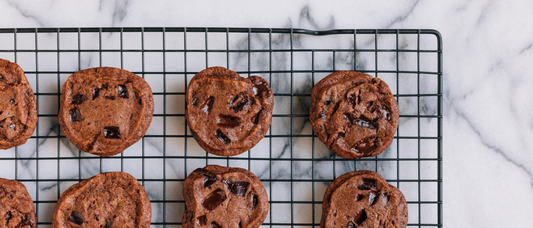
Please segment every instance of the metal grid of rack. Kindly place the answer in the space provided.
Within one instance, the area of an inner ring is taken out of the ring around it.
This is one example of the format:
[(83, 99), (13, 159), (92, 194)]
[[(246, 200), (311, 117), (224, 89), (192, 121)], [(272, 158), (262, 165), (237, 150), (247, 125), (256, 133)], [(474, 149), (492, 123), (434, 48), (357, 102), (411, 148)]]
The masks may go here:
[[(251, 170), (261, 179), (269, 194), (270, 212), (263, 227), (319, 227), (322, 196), (329, 182), (348, 171), (365, 169), (377, 171), (390, 183), (400, 188), (408, 200), (409, 216), (409, 227), (442, 227), (442, 43), (440, 34), (434, 30), (356, 30), (352, 29), (317, 31), (298, 29), (242, 28), (24, 28), (20, 29), (0, 29), (0, 58), (16, 62), (23, 68), (37, 97), (39, 118), (36, 131), (26, 144), (0, 153), (0, 177), (20, 180), (27, 187), (35, 203), (39, 227), (51, 227), (50, 219), (55, 203), (63, 191), (73, 184), (102, 172), (111, 171), (125, 171), (137, 178), (145, 187), (152, 201), (153, 227), (180, 227), (184, 204), (181, 192), (186, 175), (196, 168), (211, 164), (241, 167)], [(131, 71), (145, 78), (152, 87), (156, 107), (152, 124), (144, 138), (119, 155), (102, 158), (78, 151), (62, 134), (57, 123), (61, 87), (66, 78), (77, 70), (99, 66), (113, 66)], [(383, 79), (390, 87), (399, 103), (400, 111), (400, 124), (391, 147), (377, 157), (349, 160), (334, 156), (313, 134), (308, 117), (311, 87), (322, 78), (337, 70), (352, 70), (361, 71)], [(184, 117), (185, 105), (185, 91), (188, 82), (198, 71), (211, 66), (224, 66), (244, 76), (258, 75), (268, 80), (276, 97), (272, 125), (267, 136), (248, 152), (234, 157), (221, 157), (208, 154), (199, 148), (187, 128)]]

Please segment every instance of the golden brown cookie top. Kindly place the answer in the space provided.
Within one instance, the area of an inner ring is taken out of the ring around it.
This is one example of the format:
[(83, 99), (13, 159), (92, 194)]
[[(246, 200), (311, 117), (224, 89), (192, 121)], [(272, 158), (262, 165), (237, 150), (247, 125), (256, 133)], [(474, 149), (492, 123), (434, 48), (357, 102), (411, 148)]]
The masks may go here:
[(62, 193), (60, 198), (55, 206), (52, 218), (52, 225), (55, 228), (72, 227), (129, 227), (144, 228), (150, 227), (151, 217), (151, 206), (150, 201), (142, 185), (132, 176), (124, 172), (110, 172), (97, 175), (72, 186)]
[(261, 182), (254, 174), (247, 170), (239, 168), (231, 168), (214, 165), (210, 165), (203, 168), (196, 169), (185, 179), (183, 193), (187, 209), (184, 214), (182, 220), (184, 228), (196, 228), (209, 227), (213, 228), (226, 227), (257, 228), (262, 224), (268, 213), (268, 197), (265, 189)]
[(15, 180), (11, 180), (0, 178), (0, 216), (0, 227), (12, 228), (25, 227), (32, 228), (36, 227), (37, 219), (35, 212), (34, 204), (25, 186), (21, 183)]
[(16, 64), (0, 58), (0, 149), (6, 149), (24, 144), (33, 133), (35, 129), (37, 121), (37, 109), (35, 97), (30, 85), (26, 78), (22, 69)]
[(363, 73), (351, 71), (338, 71), (324, 78), (314, 86), (311, 96), (312, 101), (310, 113), (310, 119), (315, 133), (321, 141), (325, 143), (328, 148), (343, 158), (356, 159), (363, 157), (375, 156), (381, 153), (391, 144), (398, 125), (399, 111), (397, 103), (387, 84), (379, 79)]
[(191, 80), (186, 93), (187, 108), (186, 113), (187, 123), (191, 130), (191, 133), (201, 147), (208, 152), (222, 156), (232, 156), (242, 153), (256, 145), (265, 135), (271, 123), (274, 100), (274, 96), (266, 80), (257, 76), (251, 76), (247, 78), (242, 78), (235, 72), (222, 67), (211, 67), (196, 74)]
[(147, 82), (140, 77), (128, 71), (116, 68), (106, 67), (100, 67), (79, 71), (70, 76), (63, 86), (59, 116), (59, 123), (66, 137), (82, 151), (102, 156), (111, 156), (121, 152), (144, 136), (151, 122), (154, 108), (153, 97), (151, 89)]
[(397, 188), (387, 183), (378, 173), (371, 171), (364, 170), (350, 172), (343, 175), (334, 180), (328, 187), (324, 195), (322, 207), (321, 228), (331, 228), (335, 227), (352, 228), (382, 227), (403, 228), (407, 227), (408, 215), (408, 209), (406, 200), (401, 191)]

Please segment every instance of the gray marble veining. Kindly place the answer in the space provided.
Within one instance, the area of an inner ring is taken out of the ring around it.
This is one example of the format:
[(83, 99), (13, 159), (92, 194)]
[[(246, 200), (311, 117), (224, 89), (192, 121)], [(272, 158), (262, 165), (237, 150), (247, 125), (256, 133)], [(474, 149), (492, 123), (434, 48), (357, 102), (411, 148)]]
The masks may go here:
[[(443, 34), (444, 56), (443, 98), (444, 150), (444, 227), (529, 227), (533, 206), (532, 176), (533, 170), (531, 102), (531, 70), (533, 32), (530, 28), (532, 2), (525, 0), (510, 2), (501, 0), (447, 1), (432, 1), (414, 0), (405, 2), (375, 1), (304, 1), (230, 2), (214, 1), (194, 2), (162, 1), (146, 3), (122, 0), (78, 3), (69, 1), (44, 1), (36, 2), (0, 0), (0, 27), (108, 27), (112, 26), (177, 27), (279, 27), (321, 30), (329, 29), (404, 28), (435, 28)], [(101, 171), (124, 170), (144, 179), (151, 198), (178, 201), (167, 205), (154, 204), (154, 221), (162, 221), (164, 209), (166, 221), (179, 223), (183, 212), (180, 180), (195, 168), (206, 164), (206, 159), (146, 159), (142, 170), (142, 160), (129, 157), (142, 155), (139, 151), (151, 156), (206, 156), (192, 138), (174, 137), (148, 137), (119, 156), (101, 160), (81, 153), (64, 138), (53, 138), (61, 133), (53, 117), (41, 117), (37, 134), (51, 138), (30, 139), (26, 145), (0, 153), (0, 171), (2, 177), (26, 180), (25, 184), (35, 200), (54, 200), (69, 186)], [(262, 179), (282, 180), (292, 177), (301, 179), (292, 186), (283, 181), (265, 182), (271, 201), (310, 200), (320, 201), (328, 181), (352, 169), (375, 169), (388, 180), (419, 178), (435, 179), (433, 162), (360, 161), (352, 162), (326, 160), (300, 161), (310, 157), (319, 158), (334, 158), (320, 141), (309, 137), (267, 137), (241, 158), (281, 158), (276, 160), (254, 160), (222, 159), (209, 155), (207, 162), (249, 168)], [(70, 72), (102, 64), (121, 67), (120, 53), (105, 53), (101, 59), (97, 52), (78, 53), (61, 53), (58, 62), (55, 53), (39, 52), (37, 63), (33, 52), (17, 52), (16, 59), (26, 71), (55, 71), (58, 65), (61, 71)], [(204, 53), (187, 54), (187, 65), (181, 53), (167, 53), (163, 70), (162, 57), (146, 51), (144, 71), (196, 72), (206, 67)], [(371, 70), (376, 69), (376, 57), (371, 53), (336, 53), (335, 58), (329, 53), (317, 53), (313, 56), (315, 69), (333, 70), (348, 69)], [(223, 65), (241, 72), (270, 70), (270, 55), (263, 53), (244, 54), (232, 53), (227, 60), (225, 53), (208, 53), (208, 65)], [(319, 222), (320, 205), (274, 203), (266, 222), (297, 223)], [(435, 71), (436, 60), (431, 54), (421, 53), (419, 64), (416, 53), (400, 53), (398, 57), (384, 53), (377, 56), (377, 68), (411, 71)], [(308, 94), (313, 83), (325, 77), (328, 73), (294, 74), (291, 82), (286, 73), (258, 74), (268, 79), (277, 94), (301, 93)], [(401, 140), (396, 141), (379, 158), (436, 158), (438, 145), (435, 140)], [(396, 75), (380, 74), (395, 94), (431, 94), (439, 88), (435, 77), (415, 77), (406, 73), (396, 80)], [(429, 118), (401, 118), (399, 136), (436, 136), (436, 120)], [(293, 37), (294, 48), (354, 48), (353, 40), (342, 38), (316, 37), (310, 39), (297, 35)], [(154, 90), (183, 93), (192, 75), (167, 74), (163, 85), (161, 75), (144, 75)], [(437, 115), (435, 98), (422, 96), (418, 99), (403, 97), (399, 101), (402, 115)], [(435, 201), (438, 190), (434, 184), (401, 182), (400, 187), (409, 201)], [(311, 134), (310, 124), (304, 117), (291, 119), (277, 118), (271, 128), (271, 134)], [(40, 93), (58, 93), (61, 85), (70, 74), (30, 74), (28, 78)], [(183, 116), (171, 116), (163, 120), (155, 118), (149, 134), (184, 135), (187, 131)], [(435, 223), (435, 209), (431, 204), (409, 206), (410, 223)], [(156, 100), (159, 113), (183, 114), (184, 106), (183, 96), (177, 95)], [(43, 97), (39, 101), (40, 114), (55, 114), (58, 108), (57, 97)], [(272, 57), (272, 69), (291, 69), (290, 54), (276, 52)], [(35, 33), (18, 33), (16, 49), (35, 49)], [(296, 70), (309, 69), (312, 56), (305, 53), (293, 53), (292, 67)], [(124, 69), (143, 72), (142, 60), (138, 53), (124, 56)], [(226, 50), (226, 34), (209, 34), (208, 48)], [(251, 34), (250, 49), (269, 49), (269, 37), (259, 34)], [(60, 49), (77, 49), (77, 33), (60, 35)], [(248, 49), (248, 34), (230, 36), (230, 49)], [(38, 48), (56, 49), (56, 34), (40, 34)], [(278, 95), (274, 112), (281, 115), (290, 113), (290, 99)], [(167, 34), (166, 45), (172, 49), (184, 49), (184, 37), (177, 34)], [(417, 36), (399, 36), (398, 43), (399, 49), (417, 49)], [(289, 35), (272, 35), (272, 48), (290, 48)], [(376, 44), (372, 36), (359, 36), (355, 42), (357, 48), (374, 49)], [(83, 48), (98, 48), (98, 34), (82, 34)], [(305, 114), (310, 101), (304, 97), (292, 100), (295, 113)], [(205, 49), (203, 34), (186, 38), (188, 48)], [(39, 203), (39, 221), (48, 222), (53, 204)], [(395, 37), (379, 35), (378, 48), (396, 48)], [(0, 33), (0, 50), (13, 50), (14, 37)], [(116, 46), (121, 36), (116, 33), (102, 36), (103, 48)], [(139, 37), (127, 36), (123, 48), (130, 48), (141, 43)], [(437, 44), (421, 35), (421, 49), (431, 48)], [(147, 181), (162, 175), (169, 180), (164, 186)], [(15, 60), (15, 53), (0, 51), (0, 58)], [(161, 42), (146, 43), (145, 48), (162, 48)], [(57, 182), (43, 180), (65, 179), (57, 187)], [(293, 164), (282, 159), (295, 158)], [(167, 126), (163, 133), (160, 126)]]

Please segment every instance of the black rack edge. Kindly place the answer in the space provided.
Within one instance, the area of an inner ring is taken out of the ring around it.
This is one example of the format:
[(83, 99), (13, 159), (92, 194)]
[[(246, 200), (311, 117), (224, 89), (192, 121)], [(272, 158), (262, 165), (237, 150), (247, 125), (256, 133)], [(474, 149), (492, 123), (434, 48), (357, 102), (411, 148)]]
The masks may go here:
[(100, 27), (48, 27), (43, 28), (0, 28), (0, 33), (37, 33), (64, 32), (164, 32), (217, 32), (268, 33), (290, 33), (297, 34), (320, 35), (345, 34), (394, 34), (398, 33), (403, 34), (416, 34), (420, 33), (433, 34), (441, 38), (440, 32), (434, 29), (343, 29), (321, 30), (317, 31), (313, 30), (297, 28), (254, 28), (232, 27)]

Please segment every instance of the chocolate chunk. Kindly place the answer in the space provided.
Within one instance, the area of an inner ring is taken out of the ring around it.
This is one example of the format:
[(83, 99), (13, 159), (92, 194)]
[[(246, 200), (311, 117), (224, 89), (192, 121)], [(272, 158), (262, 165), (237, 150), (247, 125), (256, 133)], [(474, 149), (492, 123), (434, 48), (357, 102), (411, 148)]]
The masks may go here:
[(71, 121), (76, 122), (80, 122), (82, 121), (81, 114), (77, 106), (75, 106), (75, 107), (69, 110), (70, 117)]
[(230, 100), (230, 107), (233, 111), (238, 112), (239, 112), (248, 107), (249, 105), (249, 99), (245, 92), (241, 92), (235, 96)]
[(195, 106), (198, 104), (198, 97), (194, 97), (192, 102), (190, 103)]
[(72, 211), (70, 216), (68, 218), (69, 221), (74, 223), (78, 225), (82, 225), (84, 222), (84, 218), (82, 214), (78, 212), (74, 211)]
[(376, 200), (377, 192), (371, 191), (369, 194), (369, 196), (368, 205), (371, 206), (375, 204)]
[(358, 187), (358, 189), (362, 190), (366, 190), (377, 189), (377, 180), (373, 179), (363, 178), (363, 179)]
[(369, 121), (364, 119), (365, 118), (360, 118), (362, 119), (356, 119), (352, 122), (355, 124), (361, 127), (366, 128), (372, 129), (375, 130), (376, 128), (375, 124)]
[(100, 88), (95, 88), (93, 91), (92, 100), (95, 100), (99, 95)]
[(330, 105), (331, 104), (331, 100), (327, 100), (322, 104), (326, 105)]
[(227, 184), (230, 191), (233, 195), (240, 196), (245, 196), (246, 193), (248, 189), (248, 187), (250, 183), (241, 181), (236, 182), (230, 181), (228, 181)]
[(89, 99), (85, 96), (79, 93), (75, 95), (72, 98), (71, 104), (77, 104), (77, 105), (81, 104), (85, 101)]
[(238, 117), (228, 115), (224, 115), (222, 114), (217, 117), (217, 125), (221, 127), (228, 128), (233, 128), (239, 126), (241, 122), (240, 118)]
[(253, 194), (255, 193), (250, 192), (248, 195), (248, 199), (250, 207), (251, 208), (253, 209), (254, 208), (257, 206), (259, 200), (257, 195)]
[(385, 106), (380, 106), (378, 110), (379, 111), (379, 115), (383, 118), (384, 118), (388, 121), (392, 120), (391, 119), (391, 117), (389, 109)]
[(259, 200), (257, 195), (254, 194), (253, 197), (253, 207), (255, 208), (258, 204)]
[(215, 135), (220, 142), (225, 145), (230, 143), (231, 141), (231, 139), (224, 134), (219, 128), (215, 133)]
[(365, 195), (361, 194), (356, 194), (355, 201), (359, 201), (363, 199)]
[(108, 127), (104, 127), (104, 137), (107, 138), (119, 139), (121, 138), (120, 131), (119, 127), (113, 126), (106, 126)]
[(206, 198), (202, 203), (202, 204), (208, 211), (212, 211), (213, 210), (222, 204), (227, 198), (224, 191), (221, 189), (217, 189), (214, 191), (206, 197)]
[(117, 87), (118, 91), (118, 96), (122, 98), (129, 98), (128, 90), (127, 89), (126, 85), (120, 85)]
[(319, 114), (318, 118), (321, 119), (325, 118), (326, 116), (324, 109), (323, 111), (322, 109), (319, 113)]
[(266, 81), (255, 81), (254, 83), (253, 92), (254, 90), (254, 95), (257, 95), (262, 96), (264, 92), (268, 94), (272, 92), (271, 91), (269, 87), (266, 83)]
[(359, 225), (364, 222), (367, 218), (367, 215), (365, 210), (364, 209), (356, 215), (355, 219), (355, 223), (358, 225)]
[(117, 98), (114, 96), (105, 96), (106, 99), (114, 100)]
[(362, 116), (359, 116), (359, 118), (356, 114), (352, 113), (345, 113), (344, 115), (345, 117), (350, 123), (355, 124), (359, 126), (364, 128), (368, 128), (374, 130), (377, 128), (375, 123), (369, 120)]
[(35, 223), (35, 221), (34, 221), (32, 216), (28, 216), (28, 214), (24, 214), (23, 217), (22, 221), (19, 223), (19, 227), (33, 227), (33, 226)]
[(207, 224), (207, 220), (206, 215), (205, 215), (198, 217), (197, 222), (198, 225), (203, 226)]
[(213, 104), (214, 104), (214, 97), (209, 97), (202, 105), (201, 109), (204, 113), (209, 114), (211, 112)]
[(11, 211), (8, 211), (5, 215), (6, 220), (8, 221), (12, 218), (12, 214)]
[(12, 100), (11, 98), (10, 103), (12, 106), (15, 102), (15, 100), (13, 99)]
[(112, 228), (112, 221), (108, 221), (104, 227), (102, 228)]
[(204, 187), (208, 187), (215, 183), (216, 181), (216, 176), (214, 175), (210, 176), (206, 176), (206, 177), (204, 181)]
[(375, 139), (369, 137), (361, 140), (354, 144), (354, 148), (353, 146), (352, 150), (358, 153), (364, 153), (370, 151), (371, 151), (377, 148), (377, 144), (375, 144)]
[(259, 122), (260, 116), (263, 111), (263, 109), (261, 109), (252, 119), (251, 121), (255, 124), (258, 124)]
[(211, 224), (211, 228), (222, 228), (221, 225), (217, 224), (219, 223), (213, 222)]
[(356, 228), (354, 223), (351, 221), (350, 220), (347, 224), (346, 228)]
[(389, 196), (386, 192), (382, 192), (380, 195), (380, 197), (385, 203), (383, 204), (387, 205), (389, 200)]

